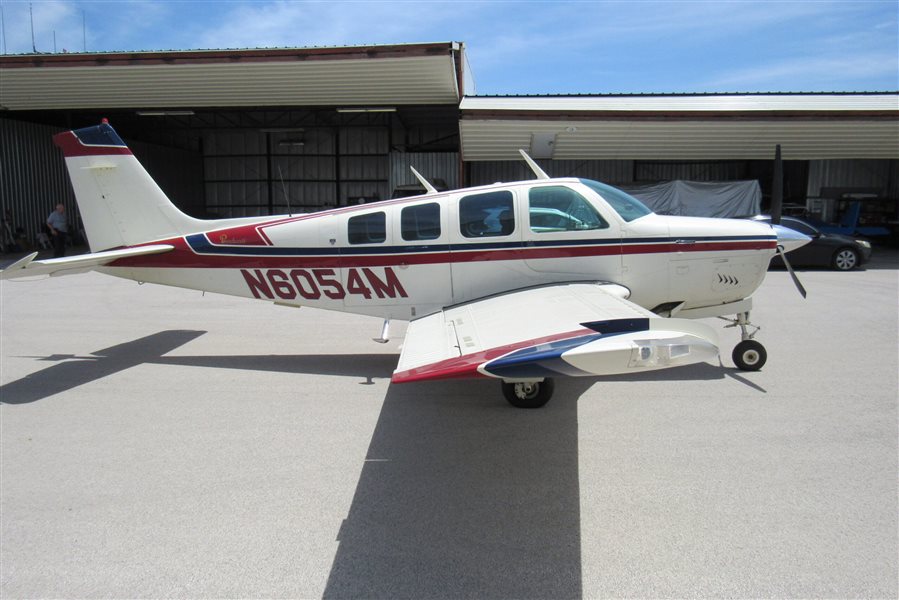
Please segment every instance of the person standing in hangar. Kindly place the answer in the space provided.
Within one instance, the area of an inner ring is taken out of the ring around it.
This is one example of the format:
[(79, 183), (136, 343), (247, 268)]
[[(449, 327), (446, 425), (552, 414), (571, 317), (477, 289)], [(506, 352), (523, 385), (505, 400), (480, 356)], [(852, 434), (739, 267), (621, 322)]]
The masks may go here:
[(48, 217), (46, 223), (50, 231), (52, 237), (54, 252), (53, 258), (63, 257), (65, 255), (67, 231), (67, 223), (65, 213), (65, 206), (61, 203), (56, 205), (55, 209)]

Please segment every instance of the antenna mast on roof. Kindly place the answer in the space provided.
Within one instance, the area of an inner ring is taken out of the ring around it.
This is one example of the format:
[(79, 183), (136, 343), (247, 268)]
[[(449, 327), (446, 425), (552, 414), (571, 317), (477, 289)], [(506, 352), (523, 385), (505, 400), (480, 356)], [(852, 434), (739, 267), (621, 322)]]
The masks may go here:
[(37, 53), (36, 49), (34, 33), (33, 12), (33, 8), (31, 3), (29, 3), (29, 8), (31, 28), (32, 46), (33, 53)]
[(7, 53), (7, 46), (5, 26), (5, 14), (2, 5), (0, 5), (0, 30), (0, 34), (2, 34), (3, 45), (2, 46), (2, 53), (5, 54)]

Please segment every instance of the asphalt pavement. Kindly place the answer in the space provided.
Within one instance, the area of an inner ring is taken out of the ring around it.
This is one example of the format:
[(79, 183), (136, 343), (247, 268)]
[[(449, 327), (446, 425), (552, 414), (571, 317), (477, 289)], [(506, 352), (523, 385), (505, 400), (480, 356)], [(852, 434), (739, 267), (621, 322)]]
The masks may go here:
[(768, 364), (758, 373), (736, 371), (729, 355), (739, 331), (722, 327), (722, 361), (631, 377), (559, 380), (554, 399), (542, 410), (520, 410), (509, 406), (492, 380), (389, 385), (402, 339), (377, 345), (378, 320), (123, 281), (96, 273), (31, 282), (3, 281), (0, 296), (0, 598), (194, 597), (389, 598), (764, 597), (897, 598), (897, 545), (897, 412), (899, 260), (892, 251), (865, 270), (847, 273), (813, 270), (799, 273), (810, 295), (803, 301), (784, 271), (773, 271), (755, 297), (758, 338), (768, 349)]

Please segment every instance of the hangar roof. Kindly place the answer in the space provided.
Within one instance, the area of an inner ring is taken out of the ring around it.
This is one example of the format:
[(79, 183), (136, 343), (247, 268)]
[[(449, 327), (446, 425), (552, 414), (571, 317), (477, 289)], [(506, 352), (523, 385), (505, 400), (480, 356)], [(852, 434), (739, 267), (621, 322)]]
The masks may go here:
[(14, 55), (0, 56), (0, 111), (191, 110), (339, 107), (372, 108), (402, 107), (402, 111), (420, 111), (424, 121), (438, 117), (437, 105), (449, 109), (441, 118), (454, 120), (458, 106), (461, 153), (465, 161), (518, 160), (517, 148), (529, 148), (534, 157), (561, 159), (645, 159), (654, 160), (771, 159), (775, 143), (782, 145), (784, 159), (871, 158), (899, 158), (899, 92), (862, 93), (640, 94), (551, 96), (464, 96), (464, 44), (456, 42), (432, 43), (345, 47)]
[(461, 144), (464, 161), (516, 160), (518, 148), (530, 149), (532, 156), (557, 159), (648, 159), (652, 160), (771, 159), (776, 144), (782, 144), (783, 159), (869, 158), (899, 158), (899, 93), (895, 92), (876, 93), (776, 94), (717, 94), (465, 97), (461, 102), (462, 118), (460, 124)]
[(457, 104), (461, 95), (461, 43), (438, 43), (320, 48), (52, 54), (0, 56), (0, 108), (7, 110), (53, 110), (135, 108), (178, 109), (280, 106), (375, 106)]

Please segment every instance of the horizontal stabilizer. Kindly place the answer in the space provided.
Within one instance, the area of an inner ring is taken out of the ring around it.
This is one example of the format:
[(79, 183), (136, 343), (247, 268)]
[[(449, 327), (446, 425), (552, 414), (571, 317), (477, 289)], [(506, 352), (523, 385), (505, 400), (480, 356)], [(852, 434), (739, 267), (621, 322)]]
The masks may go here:
[(112, 250), (68, 257), (42, 260), (34, 260), (38, 253), (33, 253), (17, 261), (4, 270), (0, 272), (0, 280), (46, 275), (55, 276), (67, 275), (84, 272), (119, 259), (167, 252), (173, 250), (173, 246), (165, 244), (157, 244), (117, 250)]

